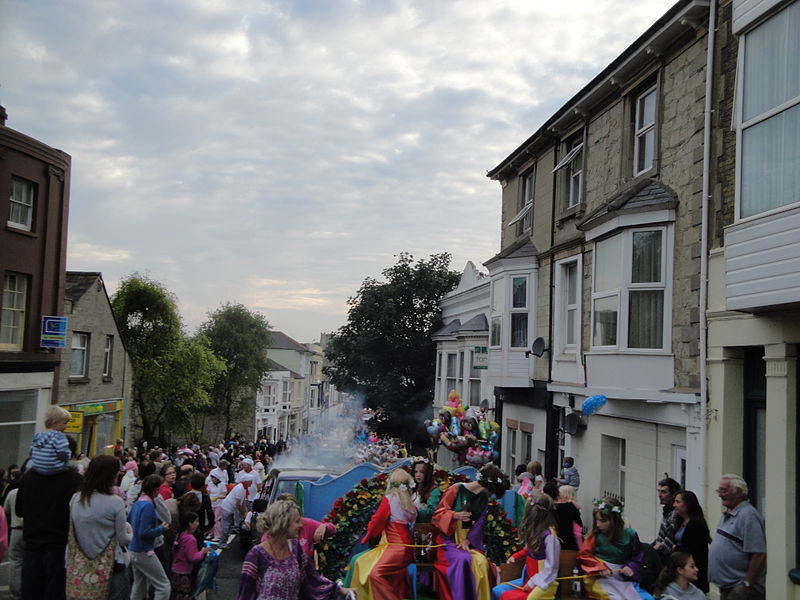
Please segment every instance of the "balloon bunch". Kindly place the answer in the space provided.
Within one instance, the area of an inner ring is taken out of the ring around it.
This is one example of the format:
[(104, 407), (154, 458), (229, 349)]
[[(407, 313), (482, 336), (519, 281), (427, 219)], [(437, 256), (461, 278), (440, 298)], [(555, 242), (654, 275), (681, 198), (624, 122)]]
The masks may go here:
[(455, 390), (451, 390), (447, 400), (437, 418), (431, 421), (426, 421), (427, 431), (432, 440), (436, 444), (440, 443), (455, 454), (459, 464), (468, 464), (479, 467), (498, 458), (499, 454), (495, 449), (498, 439), (499, 424), (486, 418), (485, 409), (474, 407), (466, 408), (462, 405), (460, 396)]

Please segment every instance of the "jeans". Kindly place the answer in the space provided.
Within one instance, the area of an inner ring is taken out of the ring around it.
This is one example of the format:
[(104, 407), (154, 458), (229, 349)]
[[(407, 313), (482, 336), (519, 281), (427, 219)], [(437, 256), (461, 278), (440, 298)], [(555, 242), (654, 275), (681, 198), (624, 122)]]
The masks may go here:
[(130, 598), (133, 600), (144, 600), (146, 596), (148, 582), (152, 585), (154, 592), (153, 600), (169, 600), (171, 589), (169, 580), (159, 560), (155, 554), (151, 554), (129, 551), (131, 556), (131, 566), (133, 573), (133, 584)]
[(241, 514), (238, 512), (228, 512), (223, 509), (221, 512), (221, 534), (220, 539), (221, 543), (227, 543), (231, 526), (239, 527), (241, 522)]
[(25, 550), (23, 559), (21, 592), (23, 600), (65, 600), (66, 578), (65, 558), (66, 544), (52, 550), (37, 551)]

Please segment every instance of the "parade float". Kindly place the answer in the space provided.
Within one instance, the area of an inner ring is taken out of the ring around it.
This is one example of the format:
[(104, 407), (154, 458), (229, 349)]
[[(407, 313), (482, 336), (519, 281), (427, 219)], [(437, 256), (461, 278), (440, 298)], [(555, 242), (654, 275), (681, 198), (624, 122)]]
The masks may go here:
[[(366, 531), (369, 522), (384, 495), (388, 473), (393, 469), (388, 469), (368, 478), (362, 479), (348, 491), (336, 499), (324, 520), (336, 524), (337, 532), (315, 547), (317, 553), (319, 570), (327, 577), (335, 580), (341, 577), (358, 543)], [(517, 531), (509, 519), (503, 506), (494, 499), (489, 501), (485, 535), (486, 543), (486, 553), (489, 559), (496, 564), (504, 563), (509, 556), (518, 549)], [(434, 469), (434, 482), (443, 491), (453, 484), (471, 480), (466, 474)], [(409, 470), (410, 461), (406, 460), (402, 464), (395, 467)]]

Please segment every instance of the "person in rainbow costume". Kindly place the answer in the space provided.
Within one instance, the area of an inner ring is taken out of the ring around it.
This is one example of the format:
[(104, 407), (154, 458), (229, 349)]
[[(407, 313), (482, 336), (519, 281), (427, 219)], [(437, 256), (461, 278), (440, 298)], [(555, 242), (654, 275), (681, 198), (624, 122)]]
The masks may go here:
[(520, 536), (525, 542), (525, 547), (511, 556), (507, 562), (512, 563), (525, 559), (525, 568), (521, 579), (496, 586), (492, 592), (494, 600), (554, 600), (558, 586), (556, 579), (558, 574), (561, 545), (556, 533), (555, 506), (550, 496), (544, 494), (526, 501), (525, 513), (520, 528)]
[(446, 490), (431, 520), (439, 531), (436, 542), (443, 546), (437, 549), (434, 576), (440, 600), (490, 600), (491, 586), (495, 578), (495, 569), (484, 554), (483, 528), (487, 515), (488, 501), (491, 494), (500, 497), (509, 488), (508, 477), (495, 465), (491, 463), (481, 467), (477, 481), (453, 484)]
[(362, 553), (356, 557), (348, 574), (347, 585), (354, 589), (359, 600), (399, 600), (410, 597), (411, 589), (407, 568), (413, 559), (413, 538), (411, 531), (417, 517), (417, 509), (413, 503), (411, 493), (415, 485), (414, 478), (402, 468), (396, 468), (388, 477), (386, 493), (371, 519), (362, 543), (381, 535), (381, 542), (374, 548)]
[(624, 506), (617, 498), (607, 497), (600, 500), (594, 500), (593, 525), (578, 554), (578, 562), (583, 572), (591, 576), (583, 579), (587, 597), (597, 600), (652, 600), (652, 596), (638, 586), (638, 574), (643, 562), (644, 554), (636, 531), (625, 526), (622, 515)]

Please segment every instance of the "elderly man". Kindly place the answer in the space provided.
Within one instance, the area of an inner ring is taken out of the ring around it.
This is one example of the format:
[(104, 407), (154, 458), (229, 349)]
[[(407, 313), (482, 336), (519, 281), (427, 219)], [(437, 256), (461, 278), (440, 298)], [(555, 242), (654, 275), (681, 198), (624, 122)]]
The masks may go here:
[(662, 507), (662, 521), (659, 530), (658, 535), (653, 543), (653, 547), (659, 554), (662, 560), (666, 560), (674, 550), (675, 546), (675, 541), (676, 523), (673, 504), (676, 495), (681, 489), (680, 484), (672, 478), (667, 477), (659, 481), (657, 487), (657, 492), (660, 503)]
[(709, 556), (708, 579), (719, 587), (721, 600), (752, 600), (765, 598), (764, 585), (764, 569), (766, 557), (766, 542), (763, 518), (748, 500), (748, 485), (739, 475), (727, 474), (722, 476), (716, 491), (725, 510), (722, 515), (710, 548)]

